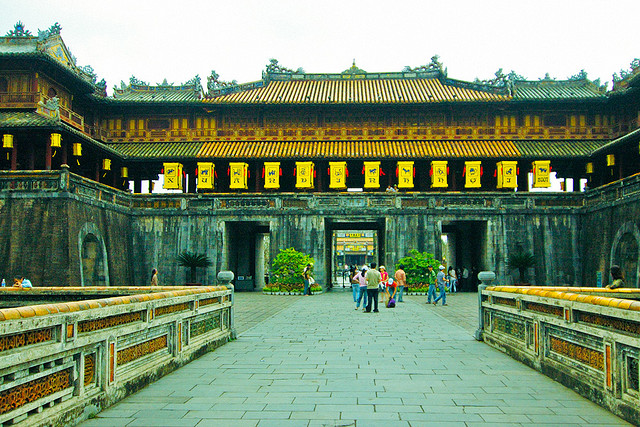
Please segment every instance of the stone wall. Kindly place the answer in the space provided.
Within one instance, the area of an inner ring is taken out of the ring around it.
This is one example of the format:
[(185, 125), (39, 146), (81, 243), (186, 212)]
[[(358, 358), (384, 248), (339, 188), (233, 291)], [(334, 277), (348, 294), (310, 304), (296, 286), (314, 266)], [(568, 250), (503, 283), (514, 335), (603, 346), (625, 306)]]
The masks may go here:
[[(258, 239), (266, 234), (270, 237), (268, 258), (273, 259), (280, 249), (291, 247), (309, 254), (315, 259), (316, 281), (326, 287), (330, 282), (328, 272), (331, 267), (331, 233), (340, 227), (378, 230), (381, 244), (379, 261), (391, 271), (396, 262), (412, 249), (434, 253), (439, 260), (443, 254), (441, 233), (450, 233), (461, 251), (455, 259), (456, 266), (496, 271), (497, 283), (512, 284), (518, 281), (517, 273), (506, 266), (509, 254), (523, 249), (533, 252), (537, 265), (528, 272), (528, 282), (540, 285), (595, 285), (596, 272), (600, 271), (606, 285), (608, 268), (618, 241), (627, 249), (640, 239), (637, 222), (640, 217), (639, 178), (633, 177), (611, 186), (582, 193), (342, 193), (204, 194), (131, 195), (76, 176), (64, 170), (48, 172), (0, 172), (0, 256), (7, 261), (0, 266), (0, 274), (8, 280), (15, 274), (24, 274), (37, 285), (148, 285), (152, 268), (158, 268), (161, 285), (181, 285), (188, 281), (188, 269), (178, 266), (176, 258), (184, 250), (207, 254), (214, 264), (197, 272), (197, 283), (214, 284), (217, 271), (232, 269), (240, 276), (261, 273), (261, 267), (249, 273), (260, 254)], [(638, 269), (637, 253), (630, 262)]]

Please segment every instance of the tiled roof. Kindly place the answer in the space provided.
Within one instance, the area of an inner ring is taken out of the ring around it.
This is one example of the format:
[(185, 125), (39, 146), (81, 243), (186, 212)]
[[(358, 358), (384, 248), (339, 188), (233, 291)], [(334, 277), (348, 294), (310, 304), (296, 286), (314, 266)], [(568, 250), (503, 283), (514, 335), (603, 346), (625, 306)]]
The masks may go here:
[(59, 121), (52, 118), (48, 118), (34, 112), (24, 112), (0, 111), (0, 128), (29, 127), (47, 127), (59, 125)]
[(118, 101), (141, 102), (188, 102), (199, 101), (201, 98), (201, 92), (194, 85), (172, 86), (159, 86), (137, 85), (131, 85), (123, 89), (116, 89), (114, 92), (114, 98)]
[(605, 94), (601, 93), (595, 85), (587, 80), (567, 80), (563, 81), (547, 80), (539, 81), (515, 81), (513, 87), (513, 100), (575, 100), (598, 99), (606, 99)]
[(566, 158), (586, 156), (591, 155), (594, 151), (608, 143), (608, 140), (569, 140), (565, 141), (523, 140), (518, 140), (513, 142), (523, 157), (534, 157), (545, 156), (549, 158)]
[(197, 143), (164, 142), (146, 143), (126, 143), (108, 144), (121, 155), (130, 159), (168, 159), (191, 158), (254, 159), (358, 159), (373, 158), (377, 159), (428, 158), (459, 159), (478, 158), (571, 158), (587, 156), (594, 150), (607, 143), (607, 141), (581, 140), (563, 141), (452, 141), (431, 140), (427, 141), (267, 141), (225, 141)]
[(277, 104), (281, 103), (304, 104), (367, 103), (417, 103), (497, 101), (506, 101), (510, 97), (487, 91), (443, 83), (439, 78), (429, 78), (427, 79), (371, 79), (280, 81), (273, 81), (262, 87), (237, 92), (212, 98), (204, 101), (219, 104)]
[(132, 159), (155, 159), (192, 158), (196, 158), (203, 144), (202, 142), (146, 142), (142, 143), (112, 143), (107, 145), (124, 157)]

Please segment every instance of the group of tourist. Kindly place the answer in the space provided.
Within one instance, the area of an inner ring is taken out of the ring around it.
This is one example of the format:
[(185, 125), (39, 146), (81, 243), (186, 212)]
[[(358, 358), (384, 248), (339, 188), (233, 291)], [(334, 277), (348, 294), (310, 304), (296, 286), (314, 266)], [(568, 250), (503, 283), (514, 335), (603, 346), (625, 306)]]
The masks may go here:
[(374, 262), (369, 266), (364, 265), (359, 271), (352, 267), (350, 274), (350, 280), (352, 287), (355, 310), (359, 309), (362, 302), (363, 312), (379, 312), (378, 306), (379, 301), (389, 307), (394, 307), (396, 302), (403, 302), (402, 298), (404, 289), (406, 285), (406, 275), (404, 271), (404, 266), (400, 265), (391, 279), (385, 267), (381, 266), (376, 270), (377, 264)]
[[(378, 312), (378, 303), (384, 304), (391, 309), (397, 303), (403, 302), (403, 295), (407, 280), (403, 265), (399, 265), (392, 279), (384, 266), (377, 267), (375, 262), (369, 266), (365, 265), (358, 269), (354, 267), (350, 268), (349, 280), (352, 286), (353, 300), (356, 311), (362, 306), (364, 312)], [(427, 303), (437, 305), (438, 301), (442, 301), (442, 306), (447, 306), (446, 299), (446, 291), (457, 293), (458, 274), (452, 266), (445, 274), (446, 266), (440, 265), (437, 273), (435, 272), (433, 266), (429, 265), (426, 279), (428, 284)], [(436, 297), (436, 285), (440, 294)]]

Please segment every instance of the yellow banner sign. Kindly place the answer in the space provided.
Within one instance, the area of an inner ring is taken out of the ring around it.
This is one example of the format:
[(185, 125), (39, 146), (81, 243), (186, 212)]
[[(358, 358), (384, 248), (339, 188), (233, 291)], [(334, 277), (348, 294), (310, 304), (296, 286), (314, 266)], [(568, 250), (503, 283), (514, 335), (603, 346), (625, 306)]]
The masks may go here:
[(264, 189), (276, 189), (280, 188), (279, 177), (280, 179), (280, 162), (264, 162)]
[(296, 188), (303, 189), (310, 189), (314, 188), (314, 162), (296, 162)]
[(464, 173), (465, 177), (465, 188), (481, 188), (481, 178), (482, 172), (481, 165), (481, 161), (466, 161)]
[(380, 188), (379, 175), (380, 177), (380, 161), (364, 161), (364, 175), (365, 177), (364, 188)]
[(535, 188), (547, 188), (551, 186), (550, 181), (550, 172), (551, 168), (550, 165), (550, 161), (547, 160), (543, 161), (535, 161), (532, 163), (533, 175), (533, 182), (532, 186)]
[(447, 181), (448, 173), (448, 161), (431, 161), (431, 188), (448, 188), (448, 179)]
[(414, 161), (397, 161), (398, 175), (398, 188), (403, 188), (410, 189), (414, 187)]
[(180, 163), (164, 163), (164, 178), (163, 189), (173, 189), (182, 190), (183, 188), (182, 171), (183, 165)]
[(248, 164), (240, 162), (229, 162), (230, 189), (248, 189)]
[(497, 163), (497, 189), (508, 188), (517, 188), (517, 161), (503, 161)]
[(210, 162), (197, 162), (198, 173), (197, 188), (200, 189), (214, 189), (214, 173), (215, 167), (214, 163)]
[(329, 162), (330, 184), (330, 188), (335, 189), (346, 189), (346, 162)]

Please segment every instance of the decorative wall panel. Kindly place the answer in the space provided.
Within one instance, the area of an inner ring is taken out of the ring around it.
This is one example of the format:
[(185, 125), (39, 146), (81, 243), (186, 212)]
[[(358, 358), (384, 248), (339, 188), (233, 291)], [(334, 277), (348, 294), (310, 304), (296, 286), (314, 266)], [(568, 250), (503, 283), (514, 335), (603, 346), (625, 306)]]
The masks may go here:
[(46, 329), (43, 329), (16, 334), (3, 336), (0, 336), (0, 352), (5, 351), (38, 343), (46, 342), (52, 340), (54, 336), (53, 328)]
[(117, 365), (120, 366), (163, 349), (168, 347), (168, 339), (167, 334), (153, 339), (137, 344), (117, 352)]
[(127, 313), (116, 315), (94, 320), (87, 320), (78, 322), (78, 332), (81, 333), (99, 330), (116, 326), (142, 321), (144, 320), (143, 311), (136, 311), (138, 312)]

